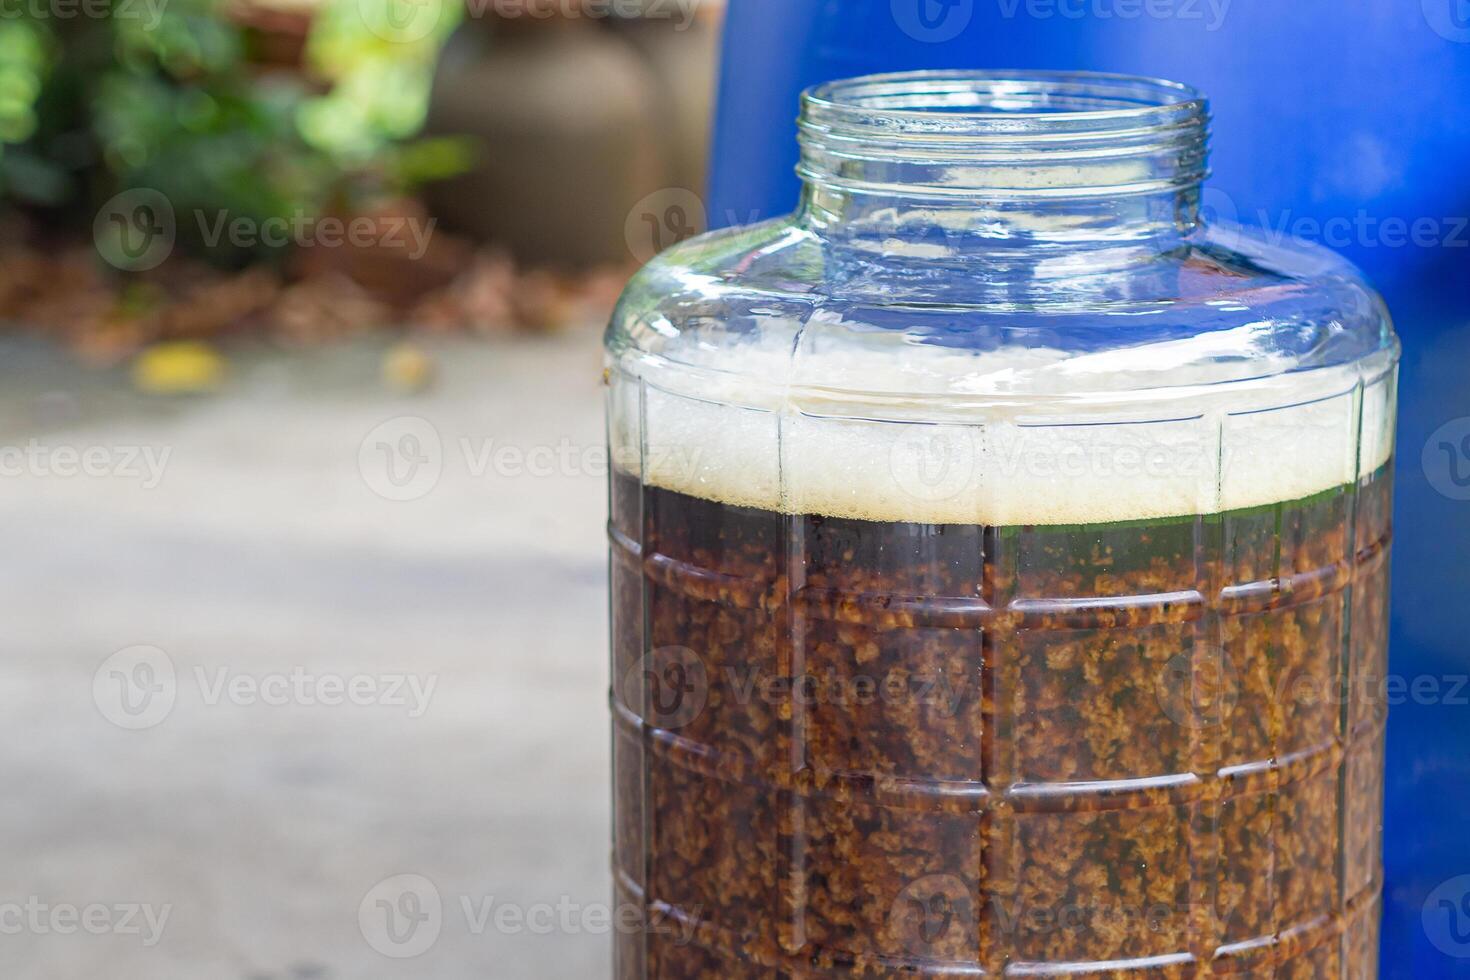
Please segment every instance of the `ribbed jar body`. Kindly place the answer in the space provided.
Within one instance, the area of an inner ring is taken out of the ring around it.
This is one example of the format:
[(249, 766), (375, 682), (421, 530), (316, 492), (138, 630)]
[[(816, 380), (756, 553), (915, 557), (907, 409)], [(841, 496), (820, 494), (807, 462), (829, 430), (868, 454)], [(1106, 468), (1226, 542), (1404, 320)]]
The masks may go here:
[(619, 901), (643, 910), (640, 926), (618, 930), (618, 978), (1109, 975), (1122, 976), (1375, 977), (1376, 969), (1396, 340), (1383, 304), (1348, 265), (1320, 250), (1201, 221), (1207, 106), (1183, 86), (1111, 76), (956, 73), (871, 77), (809, 92), (801, 120), (806, 197), (798, 215), (688, 241), (657, 258), (630, 285), (608, 332), (615, 877)]

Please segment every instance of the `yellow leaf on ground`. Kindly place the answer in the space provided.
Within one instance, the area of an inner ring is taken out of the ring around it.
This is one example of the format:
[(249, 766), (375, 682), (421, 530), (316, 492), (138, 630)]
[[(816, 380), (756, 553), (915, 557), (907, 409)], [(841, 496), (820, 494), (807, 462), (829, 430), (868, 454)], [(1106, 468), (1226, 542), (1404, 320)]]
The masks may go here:
[(414, 394), (427, 389), (433, 382), (436, 371), (436, 365), (429, 355), (415, 345), (406, 342), (395, 345), (385, 353), (382, 363), (382, 376), (384, 384), (392, 391), (403, 394)]
[(161, 342), (141, 352), (134, 362), (132, 376), (134, 385), (141, 391), (156, 394), (186, 394), (210, 392), (218, 388), (222, 382), (225, 371), (225, 360), (209, 345), (195, 341)]

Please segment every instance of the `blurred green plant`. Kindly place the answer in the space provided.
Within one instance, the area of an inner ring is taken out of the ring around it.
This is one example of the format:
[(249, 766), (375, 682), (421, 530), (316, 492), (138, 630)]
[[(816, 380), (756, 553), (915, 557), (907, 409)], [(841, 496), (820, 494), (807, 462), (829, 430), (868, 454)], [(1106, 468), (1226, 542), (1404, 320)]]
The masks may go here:
[[(47, 219), (89, 228), (100, 204), (121, 191), (146, 187), (160, 192), (176, 212), (178, 245), (229, 266), (280, 252), (267, 241), (244, 248), (204, 235), (204, 221), (185, 220), (186, 215), (222, 215), (262, 224), (271, 219), (300, 222), (326, 214), (352, 213), (468, 166), (470, 150), (459, 140), (414, 138), (423, 125), (437, 52), (462, 15), (460, 0), (325, 0), (315, 7), (274, 7), (263, 0), (83, 0), (31, 1), (0, 18), (0, 194), (9, 205), (46, 212)], [(269, 24), (298, 24), (307, 32), (298, 62), (284, 67), (261, 57), (261, 11)], [(384, 30), (385, 5), (403, 5), (412, 12), (414, 31)]]

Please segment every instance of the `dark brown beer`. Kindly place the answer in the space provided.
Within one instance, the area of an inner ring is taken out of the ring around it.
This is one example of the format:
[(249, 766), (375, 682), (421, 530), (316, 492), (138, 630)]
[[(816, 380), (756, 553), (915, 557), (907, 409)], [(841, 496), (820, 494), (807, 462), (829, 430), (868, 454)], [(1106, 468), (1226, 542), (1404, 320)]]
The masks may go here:
[(648, 909), (647, 928), (619, 935), (616, 970), (621, 979), (1024, 976), (1089, 963), (1094, 976), (1370, 977), (1376, 975), (1386, 634), (1391, 483), (1386, 466), (1360, 482), (1292, 501), (1211, 515), (1092, 525), (1001, 527), (880, 522), (737, 507), (613, 475), (611, 533), (614, 667), (615, 871), (620, 898)]

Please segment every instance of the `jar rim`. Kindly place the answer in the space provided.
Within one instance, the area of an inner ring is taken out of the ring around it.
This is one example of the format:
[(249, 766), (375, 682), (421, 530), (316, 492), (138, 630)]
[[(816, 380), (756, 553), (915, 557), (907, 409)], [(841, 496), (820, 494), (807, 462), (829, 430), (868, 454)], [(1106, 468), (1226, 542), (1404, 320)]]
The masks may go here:
[(1086, 200), (1097, 206), (1126, 197), (1156, 199), (1148, 224), (1163, 216), (1175, 224), (1176, 211), (1193, 212), (1193, 200), (1178, 200), (1179, 193), (1195, 194), (1208, 174), (1209, 101), (1196, 89), (1180, 83), (1137, 76), (1090, 72), (1019, 70), (948, 70), (872, 75), (830, 82), (804, 92), (797, 130), (802, 152), (797, 172), (809, 186), (838, 194), (949, 201), (961, 205), (978, 201)]
[(1183, 83), (1144, 76), (1100, 72), (1004, 69), (1000, 70), (945, 70), (877, 74), (827, 82), (808, 89), (802, 95), (804, 123), (832, 129), (881, 131), (891, 136), (960, 136), (1065, 134), (1071, 136), (1205, 124), (1209, 101), (1200, 90)]

